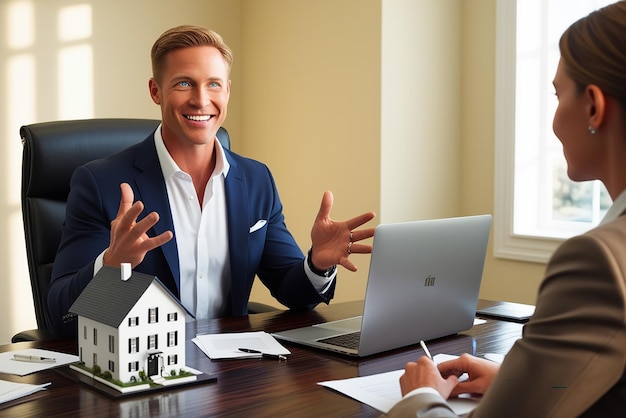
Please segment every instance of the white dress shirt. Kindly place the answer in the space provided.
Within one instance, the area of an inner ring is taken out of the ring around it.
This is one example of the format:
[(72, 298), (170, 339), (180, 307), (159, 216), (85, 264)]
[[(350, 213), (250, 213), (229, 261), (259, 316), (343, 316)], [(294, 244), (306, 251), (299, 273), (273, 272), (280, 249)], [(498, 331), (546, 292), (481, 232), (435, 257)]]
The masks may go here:
[(622, 212), (626, 209), (626, 189), (620, 193), (620, 194), (615, 201), (614, 201), (609, 209), (600, 223), (602, 225), (607, 223), (615, 219), (620, 216)]
[(191, 176), (180, 169), (167, 151), (161, 135), (161, 129), (155, 131), (155, 145), (166, 185), (173, 220), (180, 267), (180, 296), (182, 305), (198, 319), (206, 319), (228, 315), (228, 298), (230, 291), (230, 271), (226, 205), (225, 199), (224, 182), (230, 167), (219, 141), (215, 141), (216, 166), (206, 186), (203, 202), (199, 202)]

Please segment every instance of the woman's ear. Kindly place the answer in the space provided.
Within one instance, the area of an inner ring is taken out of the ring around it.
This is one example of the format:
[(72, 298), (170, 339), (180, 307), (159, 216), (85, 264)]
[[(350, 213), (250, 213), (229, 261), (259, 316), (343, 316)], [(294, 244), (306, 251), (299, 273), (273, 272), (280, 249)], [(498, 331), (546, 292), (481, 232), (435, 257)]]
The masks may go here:
[(590, 84), (585, 89), (585, 94), (588, 100), (588, 106), (589, 126), (597, 130), (601, 126), (604, 121), (606, 110), (606, 97), (601, 88), (594, 84)]

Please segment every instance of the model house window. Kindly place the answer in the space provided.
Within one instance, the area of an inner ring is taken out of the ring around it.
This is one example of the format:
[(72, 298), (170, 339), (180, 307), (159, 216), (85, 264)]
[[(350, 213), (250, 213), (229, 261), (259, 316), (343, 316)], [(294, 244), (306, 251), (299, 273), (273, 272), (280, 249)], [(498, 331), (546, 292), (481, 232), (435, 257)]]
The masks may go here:
[(139, 326), (139, 317), (129, 317), (128, 319), (128, 323), (129, 327)]
[(139, 362), (135, 361), (136, 362), (129, 362), (128, 365), (129, 366), (128, 370), (129, 372), (133, 372), (138, 371), (139, 367)]
[(169, 355), (168, 358), (168, 365), (174, 365), (178, 364), (177, 357), (177, 355), (175, 354), (173, 355)]
[(109, 371), (113, 373), (115, 372), (115, 362), (111, 360), (109, 360), (108, 365)]
[(562, 240), (581, 233), (597, 225), (611, 203), (608, 193), (599, 182), (574, 183), (568, 179), (561, 144), (552, 131), (552, 119), (558, 102), (554, 94), (552, 83), (559, 59), (558, 39), (570, 24), (594, 10), (614, 2), (614, 0), (579, 0), (575, 2), (568, 0), (497, 0), (496, 57), (495, 198), (494, 235), (494, 254), (500, 257), (545, 263)]
[(96, 346), (97, 344), (97, 330), (95, 327), (93, 330), (93, 345)]
[(148, 323), (154, 323), (158, 322), (158, 307), (154, 308), (150, 308), (148, 314)]
[(168, 341), (167, 345), (168, 347), (172, 347), (177, 345), (177, 331), (172, 331), (174, 332), (168, 332)]
[(93, 364), (94, 366), (97, 365), (97, 353), (93, 353)]
[(129, 338), (129, 353), (137, 353), (139, 350), (139, 337), (132, 337), (134, 338)]
[(172, 322), (177, 321), (177, 312), (172, 312), (174, 313), (169, 313), (167, 316), (167, 320), (168, 322)]
[(158, 349), (158, 335), (154, 334), (156, 335), (149, 335), (148, 338), (148, 349)]
[(85, 341), (88, 337), (88, 335), (87, 326), (83, 326), (83, 334)]
[(113, 335), (109, 335), (109, 352), (111, 353), (115, 353), (115, 338)]

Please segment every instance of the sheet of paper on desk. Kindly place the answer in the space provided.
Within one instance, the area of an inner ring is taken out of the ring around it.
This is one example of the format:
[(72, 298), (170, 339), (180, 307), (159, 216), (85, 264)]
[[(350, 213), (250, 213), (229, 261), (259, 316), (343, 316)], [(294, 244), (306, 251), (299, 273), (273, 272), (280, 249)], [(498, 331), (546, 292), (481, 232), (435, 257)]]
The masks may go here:
[(292, 354), (283, 346), (270, 334), (262, 331), (257, 332), (227, 333), (198, 335), (191, 340), (211, 359), (259, 358), (261, 354), (245, 353), (238, 350), (239, 348), (243, 348), (255, 350), (268, 354), (283, 355)]
[[(4, 373), (24, 376), (39, 371), (51, 368), (57, 367), (76, 362), (80, 360), (78, 356), (64, 353), (40, 349), (25, 349), (0, 353), (0, 373)], [(13, 359), (15, 354), (38, 357), (53, 358), (56, 360), (50, 363), (19, 361)]]
[(44, 389), (51, 383), (49, 383), (38, 385), (19, 383), (8, 381), (0, 380), (0, 404), (14, 400), (31, 394)]
[[(404, 369), (367, 376), (330, 381), (320, 382), (318, 384), (335, 390), (370, 406), (386, 414), (402, 397), (399, 381), (400, 376), (404, 373)], [(478, 399), (469, 397), (465, 398), (460, 397), (458, 398), (453, 398), (448, 401), (451, 407), (457, 415), (467, 413), (474, 409), (478, 404)], [(458, 357), (453, 355), (439, 354), (434, 356), (434, 360), (438, 363)]]

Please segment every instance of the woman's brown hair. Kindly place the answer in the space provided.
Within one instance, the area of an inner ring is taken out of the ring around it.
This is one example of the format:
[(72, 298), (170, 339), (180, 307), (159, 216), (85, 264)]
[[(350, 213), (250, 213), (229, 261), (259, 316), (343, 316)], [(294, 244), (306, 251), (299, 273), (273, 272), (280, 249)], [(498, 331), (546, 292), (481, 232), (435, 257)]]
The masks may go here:
[(590, 84), (597, 85), (608, 95), (618, 100), (626, 110), (626, 1), (619, 1), (593, 12), (577, 21), (566, 30), (561, 37), (559, 45), (562, 62), (568, 75), (572, 78), (581, 92)]

